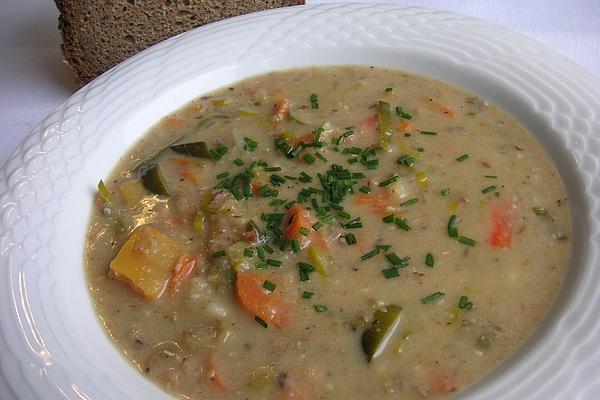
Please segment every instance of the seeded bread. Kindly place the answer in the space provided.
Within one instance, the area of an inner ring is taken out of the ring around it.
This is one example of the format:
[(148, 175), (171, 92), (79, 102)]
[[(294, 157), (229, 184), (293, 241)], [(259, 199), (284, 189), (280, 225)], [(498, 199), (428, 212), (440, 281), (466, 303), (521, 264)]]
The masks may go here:
[(63, 41), (62, 48), (66, 61), (74, 71), (78, 82), (85, 84), (118, 63), (145, 48), (170, 37), (198, 26), (233, 16), (271, 8), (303, 4), (304, 0), (258, 0), (246, 1), (224, 0), (55, 0), (59, 13), (59, 26)]

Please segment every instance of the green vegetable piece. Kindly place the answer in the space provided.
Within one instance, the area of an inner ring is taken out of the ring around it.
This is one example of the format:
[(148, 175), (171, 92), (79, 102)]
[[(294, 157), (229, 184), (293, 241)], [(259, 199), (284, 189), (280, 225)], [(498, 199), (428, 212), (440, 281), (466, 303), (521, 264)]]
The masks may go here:
[(320, 275), (324, 276), (328, 276), (330, 271), (333, 266), (333, 261), (332, 257), (323, 250), (315, 245), (313, 244), (308, 247), (308, 256), (310, 260), (314, 265), (315, 269)]
[(170, 149), (176, 152), (200, 158), (211, 158), (209, 148), (206, 142), (201, 141), (195, 142), (179, 144), (170, 146)]
[(379, 101), (377, 110), (378, 112), (378, 118), (380, 134), (379, 143), (379, 147), (388, 152), (391, 148), (391, 138), (393, 133), (393, 129), (391, 117), (391, 110), (389, 102)]
[(374, 312), (373, 319), (371, 326), (364, 331), (361, 340), (362, 349), (366, 356), (368, 362), (377, 357), (382, 353), (400, 324), (403, 314), (402, 308), (395, 305), (388, 305), (378, 309)]
[(145, 172), (141, 179), (143, 184), (146, 189), (156, 194), (161, 195), (169, 196), (169, 191), (166, 182), (163, 177), (159, 165), (154, 165)]
[(106, 186), (103, 181), (104, 180), (100, 180), (97, 185), (100, 196), (105, 202), (110, 203), (112, 200), (112, 194), (108, 188)]

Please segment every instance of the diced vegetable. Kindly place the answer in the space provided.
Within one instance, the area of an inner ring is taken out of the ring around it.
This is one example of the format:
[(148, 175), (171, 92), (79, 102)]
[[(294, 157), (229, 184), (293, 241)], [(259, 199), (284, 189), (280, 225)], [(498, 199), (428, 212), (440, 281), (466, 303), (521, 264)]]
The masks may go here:
[(306, 236), (301, 234), (302, 227), (310, 232), (312, 226), (316, 221), (310, 215), (308, 211), (303, 208), (300, 204), (296, 203), (289, 208), (287, 217), (285, 221), (285, 234), (288, 238), (293, 239), (302, 240), (306, 238)]
[(112, 194), (108, 188), (106, 186), (103, 181), (104, 180), (100, 180), (98, 183), (97, 188), (98, 186), (98, 192), (100, 196), (105, 202), (110, 203), (112, 200)]
[(308, 256), (314, 266), (316, 270), (320, 275), (324, 276), (328, 276), (332, 268), (333, 264), (333, 259), (329, 253), (322, 247), (316, 244), (311, 244), (308, 248)]
[(378, 111), (379, 133), (380, 133), (379, 140), (379, 147), (387, 151), (391, 150), (391, 138), (393, 133), (393, 129), (391, 117), (391, 110), (389, 102), (379, 101), (377, 111)]
[(512, 213), (510, 207), (502, 203), (498, 203), (493, 206), (490, 212), (490, 217), (492, 225), (489, 237), (489, 243), (495, 247), (505, 249), (511, 247), (512, 237)]
[(274, 122), (279, 122), (283, 120), (285, 116), (288, 112), (289, 106), (289, 101), (286, 97), (278, 102), (274, 105), (273, 116), (272, 118)]
[(251, 258), (245, 256), (245, 250), (248, 246), (248, 243), (244, 241), (234, 243), (225, 250), (229, 262), (236, 272), (241, 272), (246, 271), (252, 268), (253, 264), (252, 263)]
[(205, 361), (202, 367), (202, 371), (207, 378), (214, 384), (219, 391), (223, 392), (227, 392), (230, 390), (228, 385), (221, 374), (220, 369), (214, 356), (209, 356)]
[(198, 142), (193, 142), (173, 145), (169, 148), (176, 152), (200, 158), (211, 158), (210, 151), (209, 147), (206, 142), (200, 141), (196, 141)]
[(169, 282), (168, 288), (169, 296), (173, 298), (176, 297), (179, 293), (183, 284), (193, 277), (196, 273), (196, 267), (197, 257), (193, 257), (187, 254), (183, 254), (179, 259), (175, 267), (174, 272)]
[(250, 272), (237, 273), (236, 286), (236, 290), (237, 298), (241, 306), (250, 314), (258, 317), (270, 325), (272, 324), (279, 327), (285, 325), (289, 320), (291, 312), (291, 304), (284, 298), (280, 294), (269, 292), (263, 288), (264, 280), (274, 281), (273, 277), (267, 274)]
[(120, 185), (120, 189), (124, 199), (128, 207), (133, 207), (140, 203), (140, 202), (147, 194), (146, 190), (142, 182), (136, 179), (124, 182)]
[(155, 300), (162, 295), (175, 272), (179, 261), (184, 256), (189, 256), (183, 248), (171, 239), (156, 229), (145, 224), (135, 229), (119, 251), (117, 255), (110, 263), (111, 274), (116, 278), (126, 283), (133, 289), (149, 300)]
[(142, 181), (145, 188), (152, 192), (156, 194), (162, 195), (169, 196), (169, 191), (165, 180), (162, 175), (159, 165), (154, 165), (146, 171), (142, 177)]
[(369, 362), (380, 355), (383, 351), (400, 324), (403, 314), (402, 308), (395, 305), (388, 305), (377, 309), (374, 313), (372, 323), (370, 327), (364, 331), (361, 340), (362, 348)]

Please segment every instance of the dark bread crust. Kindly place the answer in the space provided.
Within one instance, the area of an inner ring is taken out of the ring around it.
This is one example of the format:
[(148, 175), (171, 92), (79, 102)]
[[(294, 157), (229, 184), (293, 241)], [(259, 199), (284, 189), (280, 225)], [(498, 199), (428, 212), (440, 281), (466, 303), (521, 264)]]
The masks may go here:
[(55, 0), (59, 13), (59, 27), (63, 40), (62, 49), (67, 63), (74, 71), (78, 82), (83, 85), (120, 62), (140, 51), (167, 38), (207, 23), (234, 16), (266, 9), (303, 4), (304, 0), (258, 0), (246, 1), (224, 0)]

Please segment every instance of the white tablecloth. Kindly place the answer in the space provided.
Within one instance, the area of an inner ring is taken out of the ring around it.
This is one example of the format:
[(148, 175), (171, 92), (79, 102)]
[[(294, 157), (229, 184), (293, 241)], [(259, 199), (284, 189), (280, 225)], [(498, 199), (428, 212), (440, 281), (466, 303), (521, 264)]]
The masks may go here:
[[(68, 67), (62, 63), (62, 55), (60, 49), (60, 37), (57, 27), (57, 11), (52, 0), (1, 0), (0, 11), (0, 167), (33, 127), (62, 102), (78, 89)], [(588, 0), (565, 1), (559, 0), (515, 0), (493, 1), (467, 0), (430, 0), (398, 1), (389, 0), (381, 2), (417, 5), (449, 10), (467, 15), (474, 16), (527, 35), (559, 51), (596, 74), (600, 76), (600, 0)], [(324, 3), (323, 0), (307, 0), (308, 4)]]

